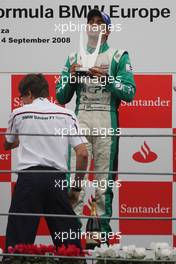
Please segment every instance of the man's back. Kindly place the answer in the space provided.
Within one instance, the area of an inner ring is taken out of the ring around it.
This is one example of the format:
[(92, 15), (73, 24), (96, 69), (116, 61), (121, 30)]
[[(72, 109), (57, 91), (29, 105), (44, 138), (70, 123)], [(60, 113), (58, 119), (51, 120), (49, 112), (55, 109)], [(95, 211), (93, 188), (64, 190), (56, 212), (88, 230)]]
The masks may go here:
[[(70, 129), (74, 129), (77, 130), (77, 121), (74, 113), (66, 109), (49, 102), (46, 98), (36, 98), (31, 104), (27, 104), (13, 111), (11, 118), (9, 122), (9, 127), (8, 132), (14, 133), (39, 134), (50, 134), (54, 135), (63, 133), (68, 135), (70, 133)], [(19, 139), (20, 143), (19, 148), (19, 159), (18, 168), (19, 170), (28, 168), (29, 167), (39, 165), (49, 166), (66, 171), (67, 169), (68, 145), (71, 144), (73, 148), (78, 143), (76, 141), (80, 140), (80, 144), (84, 142), (79, 138), (71, 137), (63, 136), (65, 137), (57, 136), (39, 136), (19, 135)], [(9, 141), (13, 141), (13, 136), (9, 136)]]

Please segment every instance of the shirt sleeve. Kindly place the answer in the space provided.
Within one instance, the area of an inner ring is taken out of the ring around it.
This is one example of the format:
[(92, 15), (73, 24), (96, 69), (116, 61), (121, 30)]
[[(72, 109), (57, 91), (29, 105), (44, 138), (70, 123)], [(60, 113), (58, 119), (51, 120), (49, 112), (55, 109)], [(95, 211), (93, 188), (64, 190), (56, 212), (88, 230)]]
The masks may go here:
[(135, 95), (136, 91), (136, 87), (132, 70), (131, 64), (128, 53), (126, 51), (122, 56), (118, 64), (116, 62), (114, 58), (113, 57), (112, 65), (113, 71), (113, 75), (115, 79), (114, 81), (108, 84), (106, 88), (111, 92), (114, 97), (128, 102), (132, 101)]
[[(8, 127), (6, 131), (6, 133), (18, 133), (18, 131), (16, 125), (14, 113), (12, 112), (10, 115), (10, 117), (8, 123)], [(6, 135), (8, 134), (5, 135), (7, 142), (12, 143), (16, 141), (17, 137), (16, 135)]]
[(70, 84), (70, 70), (71, 66), (69, 57), (68, 56), (66, 63), (62, 72), (61, 77), (59, 81), (56, 85), (56, 98), (58, 102), (62, 105), (67, 103), (70, 102), (74, 94), (76, 87), (76, 85), (74, 84)]
[(78, 145), (86, 143), (88, 143), (87, 139), (83, 136), (79, 136), (77, 135), (81, 135), (81, 131), (78, 120), (75, 114), (72, 114), (72, 117), (70, 117), (69, 124), (69, 130), (70, 134), (69, 139), (69, 144), (73, 147), (71, 148), (75, 148)]

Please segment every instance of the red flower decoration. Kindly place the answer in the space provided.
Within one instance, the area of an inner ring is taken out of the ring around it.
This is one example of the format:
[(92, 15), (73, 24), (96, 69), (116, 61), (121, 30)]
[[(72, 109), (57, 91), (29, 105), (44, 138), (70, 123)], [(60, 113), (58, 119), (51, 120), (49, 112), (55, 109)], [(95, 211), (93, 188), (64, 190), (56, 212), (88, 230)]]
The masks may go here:
[(74, 245), (69, 245), (66, 252), (67, 254), (67, 256), (79, 256), (80, 254), (80, 249), (78, 248)]
[(65, 245), (60, 246), (62, 247), (58, 247), (57, 252), (57, 254), (61, 256), (65, 256), (66, 254), (66, 249)]
[(48, 253), (61, 256), (84, 256), (85, 254), (77, 247), (73, 244), (72, 244), (67, 247), (64, 245), (63, 245), (56, 250), (56, 246), (50, 245), (45, 245), (39, 244), (41, 245), (27, 244), (18, 244), (14, 246), (16, 247), (9, 246), (8, 249), (8, 253), (13, 254), (17, 253), (18, 254), (26, 254), (43, 255), (48, 254)]
[(11, 246), (8, 247), (8, 252), (9, 254), (13, 254), (14, 252), (14, 248)]

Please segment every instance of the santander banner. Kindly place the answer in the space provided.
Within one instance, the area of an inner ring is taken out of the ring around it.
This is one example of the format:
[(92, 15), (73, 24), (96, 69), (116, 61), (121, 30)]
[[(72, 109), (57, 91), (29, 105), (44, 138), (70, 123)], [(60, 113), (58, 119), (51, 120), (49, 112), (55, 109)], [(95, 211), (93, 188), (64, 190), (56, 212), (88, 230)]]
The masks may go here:
[[(122, 186), (119, 190), (119, 216), (124, 217), (149, 218), (156, 217), (172, 217), (172, 183), (168, 182), (122, 182)], [(120, 220), (120, 229), (123, 234), (131, 234), (166, 235), (172, 234), (172, 221), (160, 220)]]
[[(5, 140), (4, 136), (1, 136), (0, 139), (0, 170), (11, 170), (11, 153), (10, 149), (9, 151), (5, 151), (3, 147), (4, 141)], [(11, 174), (9, 173), (5, 173), (0, 175), (0, 182), (10, 182), (11, 180)], [(4, 128), (0, 128), (0, 132), (4, 132), (7, 130)]]
[(170, 128), (172, 125), (172, 75), (136, 75), (135, 80), (137, 87), (136, 96), (132, 102), (122, 102), (120, 109), (120, 127), (127, 128)]

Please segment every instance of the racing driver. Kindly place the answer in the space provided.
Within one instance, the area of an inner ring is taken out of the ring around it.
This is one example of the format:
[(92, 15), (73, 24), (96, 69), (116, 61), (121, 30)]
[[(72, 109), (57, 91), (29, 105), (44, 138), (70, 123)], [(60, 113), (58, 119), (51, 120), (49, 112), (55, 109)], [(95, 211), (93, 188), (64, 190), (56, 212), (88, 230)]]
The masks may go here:
[[(80, 123), (81, 128), (92, 130), (94, 128), (101, 130), (101, 128), (111, 129), (111, 131), (116, 131), (119, 127), (119, 121), (118, 110), (121, 100), (128, 102), (133, 100), (136, 90), (131, 64), (129, 58), (128, 52), (120, 49), (111, 49), (107, 42), (108, 37), (111, 31), (110, 29), (111, 23), (110, 17), (106, 13), (102, 12), (97, 9), (93, 9), (89, 11), (87, 18), (87, 24), (90, 26), (99, 26), (106, 25), (106, 29), (102, 34), (101, 43), (96, 61), (95, 66), (89, 69), (89, 75), (98, 78), (103, 77), (107, 78), (105, 84), (100, 81), (96, 83), (91, 78), (82, 82), (78, 82), (74, 83), (70, 82), (70, 78), (76, 75), (76, 69), (81, 66), (81, 59), (80, 54), (75, 52), (70, 55), (67, 60), (63, 71), (62, 72), (62, 77), (56, 86), (56, 98), (60, 104), (65, 104), (71, 101), (72, 97), (76, 92), (76, 114)], [(87, 138), (88, 142), (87, 146), (89, 157), (89, 165), (92, 159), (94, 160), (94, 167), (95, 171), (117, 171), (118, 163), (119, 136), (95, 137), (88, 135)], [(112, 215), (112, 206), (113, 194), (112, 187), (107, 184), (105, 188), (96, 187), (95, 195), (97, 206), (97, 214), (100, 216), (106, 216), (108, 219), (101, 219), (101, 231), (108, 233), (111, 232), (110, 221), (109, 217)], [(79, 200), (77, 204), (74, 208), (75, 212), (79, 215), (83, 215), (83, 209), (85, 193), (85, 188), (80, 188), (76, 191), (80, 191)], [(108, 182), (116, 179), (116, 173), (107, 173), (101, 174), (95, 173), (95, 177), (98, 182), (104, 180)], [(74, 156), (71, 155), (71, 170), (75, 170), (75, 161)], [(96, 49), (87, 45), (87, 51), (91, 53)]]

